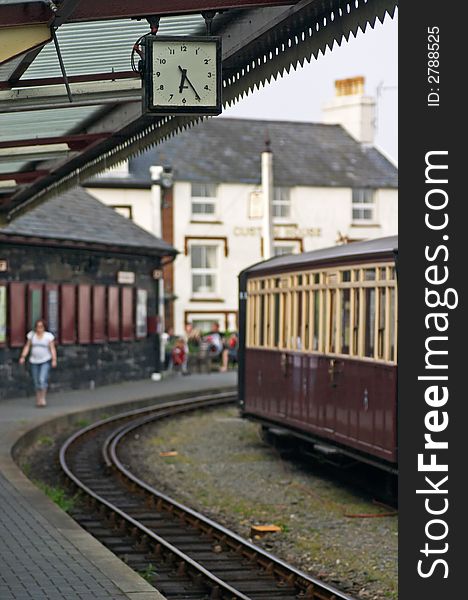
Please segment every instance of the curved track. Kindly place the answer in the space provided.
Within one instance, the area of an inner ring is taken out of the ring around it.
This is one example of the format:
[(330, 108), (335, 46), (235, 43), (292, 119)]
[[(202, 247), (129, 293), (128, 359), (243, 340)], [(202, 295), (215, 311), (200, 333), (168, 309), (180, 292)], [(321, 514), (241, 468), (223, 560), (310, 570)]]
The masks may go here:
[(199, 513), (179, 503), (140, 480), (123, 465), (118, 456), (119, 445), (129, 435), (148, 423), (183, 412), (225, 404), (236, 400), (234, 395), (225, 393), (179, 400), (129, 412), (98, 422), (77, 432), (66, 441), (60, 452), (61, 466), (69, 481), (78, 488), (86, 499), (89, 510), (73, 515), (83, 526), (136, 569), (145, 573), (146, 578), (169, 600), (293, 600), (300, 597), (315, 600), (352, 600), (349, 596), (318, 580), (299, 571)]

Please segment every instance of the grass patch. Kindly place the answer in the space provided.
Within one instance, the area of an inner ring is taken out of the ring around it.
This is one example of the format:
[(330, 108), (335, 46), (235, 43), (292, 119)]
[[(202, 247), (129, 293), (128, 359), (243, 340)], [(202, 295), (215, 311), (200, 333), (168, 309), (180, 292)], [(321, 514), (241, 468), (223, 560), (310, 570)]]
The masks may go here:
[(38, 444), (41, 445), (49, 446), (53, 444), (54, 443), (54, 439), (50, 436), (45, 435), (38, 438)]
[(156, 573), (156, 569), (152, 563), (149, 563), (145, 570), (139, 572), (139, 573), (143, 579), (144, 579), (149, 583), (151, 583), (153, 578)]
[(69, 497), (64, 489), (58, 486), (51, 486), (39, 480), (35, 480), (34, 482), (36, 486), (40, 489), (56, 504), (64, 511), (68, 513), (73, 509), (75, 505), (78, 498), (78, 493), (71, 497)]
[(77, 427), (82, 428), (87, 427), (90, 423), (90, 421), (86, 419), (81, 419), (77, 421), (76, 424)]

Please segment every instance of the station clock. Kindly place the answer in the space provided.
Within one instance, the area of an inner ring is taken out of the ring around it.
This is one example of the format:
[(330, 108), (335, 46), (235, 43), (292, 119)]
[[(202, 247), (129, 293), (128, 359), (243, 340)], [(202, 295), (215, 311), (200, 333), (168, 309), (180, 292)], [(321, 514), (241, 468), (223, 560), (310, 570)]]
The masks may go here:
[(222, 113), (221, 86), (221, 38), (210, 36), (146, 36), (144, 90), (143, 98), (144, 104), (144, 112), (162, 115), (183, 114), (216, 115)]

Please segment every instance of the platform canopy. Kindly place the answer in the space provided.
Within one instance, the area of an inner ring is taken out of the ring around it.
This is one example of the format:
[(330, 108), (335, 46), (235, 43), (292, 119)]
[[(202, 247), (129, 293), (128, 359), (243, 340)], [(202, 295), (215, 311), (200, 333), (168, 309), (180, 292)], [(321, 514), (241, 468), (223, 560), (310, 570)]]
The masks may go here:
[(203, 11), (217, 11), (212, 26), (212, 33), (223, 37), (223, 104), (227, 106), (237, 101), (252, 90), (300, 65), (342, 41), (389, 15), (393, 17), (397, 0), (235, 0), (62, 0), (0, 0), (0, 223), (8, 221), (60, 191), (67, 189), (173, 135), (198, 120), (191, 116), (143, 117), (141, 107), (141, 83), (139, 74), (131, 69), (130, 54), (137, 39), (151, 31), (147, 17), (160, 16), (158, 33), (169, 35), (197, 35), (207, 31)]

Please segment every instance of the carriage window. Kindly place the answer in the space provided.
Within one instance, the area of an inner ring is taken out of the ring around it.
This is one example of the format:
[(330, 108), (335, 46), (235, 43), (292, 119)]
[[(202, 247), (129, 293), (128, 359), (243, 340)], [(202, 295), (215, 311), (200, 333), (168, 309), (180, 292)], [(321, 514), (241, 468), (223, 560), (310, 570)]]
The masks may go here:
[(306, 290), (303, 294), (303, 348), (309, 351), (310, 347), (309, 339), (310, 331), (310, 321), (309, 317), (310, 305), (310, 293)]
[(390, 324), (389, 338), (390, 350), (390, 360), (396, 361), (395, 342), (395, 331), (396, 327), (395, 322), (395, 308), (396, 292), (395, 288), (389, 288), (390, 298), (389, 320)]
[(375, 288), (367, 288), (365, 291), (365, 329), (364, 334), (365, 344), (364, 353), (366, 357), (374, 357), (374, 345), (375, 323)]
[(329, 328), (327, 333), (328, 341), (326, 351), (333, 353), (336, 351), (336, 290), (330, 290), (329, 294)]
[(257, 345), (257, 341), (258, 337), (257, 335), (258, 327), (257, 310), (259, 298), (256, 294), (252, 299), (252, 345), (255, 346)]
[(313, 293), (314, 299), (314, 316), (313, 339), (313, 350), (318, 350), (319, 346), (319, 324), (320, 314), (319, 309), (320, 305), (320, 301), (319, 297), (321, 292), (317, 291)]
[(273, 340), (273, 346), (278, 349), (279, 343), (280, 321), (280, 297), (279, 293), (275, 293), (273, 296), (274, 323)]
[(378, 326), (378, 338), (377, 357), (381, 359), (385, 358), (385, 322), (386, 300), (386, 288), (381, 288), (378, 290), (379, 298), (379, 303)]
[(365, 269), (364, 273), (364, 277), (365, 281), (371, 281), (375, 280), (376, 272), (377, 271), (373, 268), (369, 269)]
[[(295, 339), (295, 346), (292, 346), (299, 350), (303, 350), (305, 345), (305, 344), (302, 338), (303, 309), (303, 292), (299, 291), (300, 292), (296, 292), (296, 299), (297, 303), (296, 312), (297, 315)], [(299, 282), (299, 277), (298, 280), (299, 285), (302, 285)]]
[(351, 271), (347, 270), (346, 271), (342, 271), (342, 282), (350, 282), (351, 280)]
[(360, 312), (360, 292), (357, 288), (356, 290), (351, 290), (354, 295), (354, 303), (353, 326), (352, 338), (353, 352), (355, 354), (359, 354), (360, 349), (359, 346), (359, 334)]
[(289, 294), (283, 293), (282, 292), (281, 297), (280, 310), (282, 325), (279, 344), (281, 348), (289, 347), (288, 341), (289, 339), (290, 326), (291, 314), (291, 308), (289, 300)]
[(264, 334), (265, 318), (266, 314), (265, 313), (265, 306), (266, 304), (265, 299), (265, 295), (261, 295), (260, 298), (259, 333), (259, 346), (264, 346), (265, 344)]
[(350, 312), (351, 306), (350, 299), (351, 289), (344, 289), (342, 293), (342, 311), (341, 316), (342, 320), (341, 327), (341, 352), (344, 354), (349, 354), (350, 350)]

